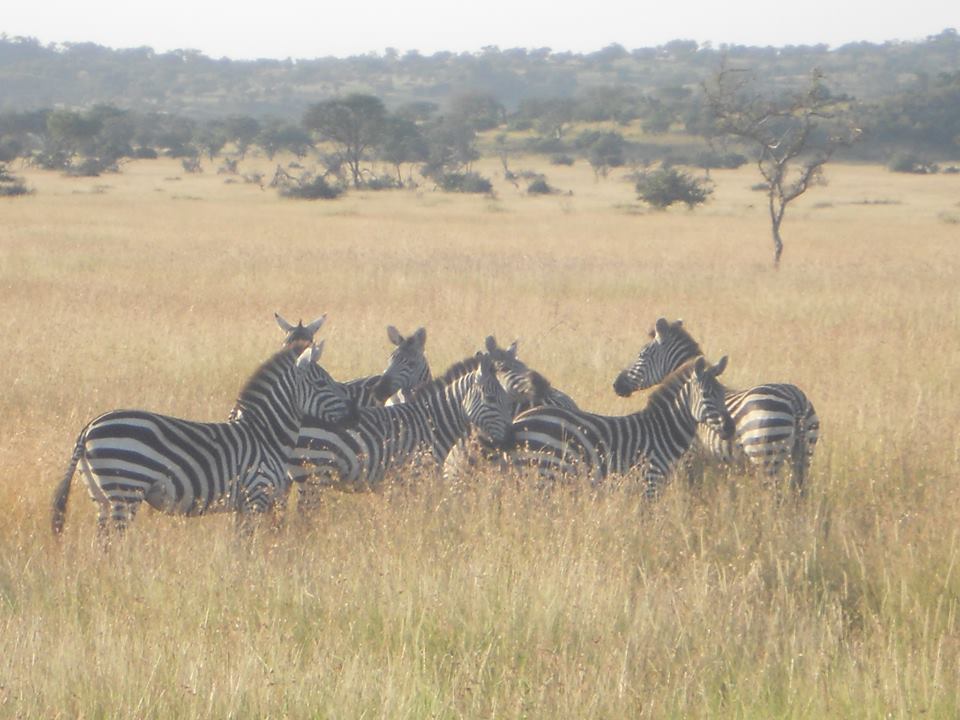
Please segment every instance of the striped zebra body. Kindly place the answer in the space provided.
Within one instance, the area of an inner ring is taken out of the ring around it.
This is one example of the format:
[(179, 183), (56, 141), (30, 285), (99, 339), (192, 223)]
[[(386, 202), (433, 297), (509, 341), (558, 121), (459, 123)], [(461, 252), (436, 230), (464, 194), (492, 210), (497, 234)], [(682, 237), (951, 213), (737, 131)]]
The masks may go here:
[[(790, 464), (793, 486), (802, 490), (819, 434), (819, 419), (812, 404), (803, 392), (793, 384), (776, 383), (760, 385), (740, 390), (723, 387), (726, 407), (736, 426), (735, 438), (728, 440), (720, 437), (708, 427), (698, 430), (699, 443), (709, 457), (719, 462), (754, 466), (769, 476), (775, 476), (784, 466)], [(651, 333), (651, 340), (641, 350), (635, 362), (618, 376), (613, 388), (624, 397), (655, 383), (679, 364), (700, 353), (699, 345), (682, 326), (682, 321), (671, 323), (660, 317)]]
[(281, 351), (254, 373), (239, 397), (236, 419), (223, 423), (201, 423), (138, 410), (115, 410), (92, 420), (79, 435), (69, 467), (54, 496), (52, 526), (55, 533), (62, 531), (71, 482), (78, 466), (92, 498), (100, 505), (99, 526), (102, 532), (112, 526), (121, 531), (132, 521), (142, 501), (166, 513), (193, 516), (216, 511), (235, 511), (242, 514), (261, 513), (284, 502), (290, 486), (286, 470), (296, 444), (302, 418), (305, 412), (337, 423), (351, 412), (341, 388), (316, 362), (321, 348), (309, 348), (299, 355), (289, 350)]
[(642, 475), (648, 496), (656, 495), (672, 468), (693, 442), (698, 425), (706, 424), (727, 437), (733, 433), (733, 423), (723, 404), (722, 391), (716, 377), (725, 369), (726, 357), (713, 367), (709, 367), (701, 356), (669, 375), (650, 397), (647, 406), (639, 412), (625, 416), (608, 416), (560, 408), (535, 408), (520, 415), (513, 423), (514, 448), (509, 453), (514, 465), (535, 467), (542, 476), (586, 475), (595, 483), (612, 474), (623, 475), (637, 471)]
[(439, 465), (457, 440), (466, 436), (472, 427), (496, 444), (503, 444), (508, 433), (512, 417), (509, 399), (498, 381), (492, 365), (486, 358), (472, 358), (453, 367), (443, 377), (418, 388), (408, 402), (387, 407), (365, 408), (359, 411), (356, 422), (341, 426), (318, 423), (303, 426), (297, 446), (297, 463), (290, 468), (291, 477), (299, 481), (307, 480), (303, 487), (309, 503), (312, 488), (332, 485), (347, 489), (368, 489), (381, 483), (388, 472), (407, 464), (420, 455), (430, 456), (433, 465)]
[[(556, 407), (574, 410), (580, 409), (569, 395), (553, 387), (543, 375), (531, 369), (518, 358), (517, 340), (506, 348), (500, 348), (493, 336), (488, 336), (485, 341), (486, 350), (494, 365), (499, 381), (507, 392), (513, 404), (512, 413), (514, 417), (534, 407)], [(498, 448), (484, 442), (482, 438), (470, 436), (460, 440), (452, 447), (443, 462), (443, 478), (450, 483), (465, 480), (481, 468), (504, 470), (506, 467), (502, 453)]]

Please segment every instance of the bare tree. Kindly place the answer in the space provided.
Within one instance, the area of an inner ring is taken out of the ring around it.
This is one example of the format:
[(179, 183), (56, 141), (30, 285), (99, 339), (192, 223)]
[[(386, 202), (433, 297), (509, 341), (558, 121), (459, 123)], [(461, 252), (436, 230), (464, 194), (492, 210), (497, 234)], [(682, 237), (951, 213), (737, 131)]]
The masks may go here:
[(724, 62), (714, 77), (703, 86), (714, 134), (732, 136), (755, 148), (759, 172), (765, 181), (774, 247), (774, 267), (778, 269), (783, 249), (780, 228), (788, 205), (812, 186), (823, 182), (822, 170), (838, 149), (854, 142), (861, 132), (851, 124), (848, 98), (832, 95), (826, 86), (823, 73), (815, 68), (805, 88), (798, 91), (775, 95), (759, 93), (757, 79), (746, 71), (728, 68)]

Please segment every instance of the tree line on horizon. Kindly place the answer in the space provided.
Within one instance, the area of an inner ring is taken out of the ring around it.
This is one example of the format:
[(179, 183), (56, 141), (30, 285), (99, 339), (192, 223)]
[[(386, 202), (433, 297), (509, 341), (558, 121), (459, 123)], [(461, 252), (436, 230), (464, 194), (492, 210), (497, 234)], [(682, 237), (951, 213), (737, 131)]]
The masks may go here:
[[(149, 48), (112, 49), (89, 43), (43, 45), (33, 38), (0, 36), (0, 143), (8, 155), (15, 144), (36, 144), (36, 136), (63, 134), (64, 124), (76, 126), (66, 134), (103, 134), (99, 154), (111, 154), (101, 146), (115, 144), (114, 151), (142, 148), (179, 154), (192, 148), (198, 155), (224, 139), (242, 148), (254, 143), (269, 152), (300, 149), (309, 144), (304, 120), (318, 104), (353, 96), (376, 97), (391, 117), (409, 120), (422, 130), (441, 123), (448, 134), (457, 123), (478, 132), (493, 129), (537, 134), (527, 150), (554, 155), (573, 154), (571, 128), (586, 123), (608, 122), (616, 128), (635, 128), (656, 147), (669, 132), (702, 136), (704, 97), (701, 89), (722, 63), (751, 71), (764, 92), (778, 94), (795, 87), (817, 68), (836, 95), (846, 97), (864, 135), (854, 152), (857, 158), (885, 162), (895, 153), (908, 152), (954, 160), (960, 153), (960, 35), (949, 29), (918, 42), (852, 43), (833, 50), (825, 45), (783, 47), (710, 46), (679, 39), (658, 47), (629, 50), (615, 44), (589, 54), (489, 47), (477, 53), (382, 53), (339, 59), (233, 61), (188, 50), (158, 53)], [(43, 127), (52, 116), (54, 128)]]

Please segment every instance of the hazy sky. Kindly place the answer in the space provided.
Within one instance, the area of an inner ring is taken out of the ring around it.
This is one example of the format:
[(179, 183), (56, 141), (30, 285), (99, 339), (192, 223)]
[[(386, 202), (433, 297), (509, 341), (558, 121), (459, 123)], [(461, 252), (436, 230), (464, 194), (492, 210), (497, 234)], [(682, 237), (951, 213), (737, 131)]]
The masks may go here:
[(853, 41), (917, 40), (960, 24), (960, 4), (955, 0), (917, 0), (907, 3), (896, 0), (806, 0), (788, 3), (757, 0), (703, 0), (673, 1), (555, 0), (366, 0), (274, 0), (270, 2), (211, 2), (207, 0), (166, 0), (147, 3), (136, 0), (13, 0), (0, 13), (0, 33), (35, 37), (44, 42), (93, 42), (115, 48), (149, 46), (159, 51), (181, 48), (197, 49), (212, 57), (251, 58), (308, 58), (381, 52), (388, 47), (430, 54), (439, 50), (474, 51), (489, 45), (589, 52), (617, 42), (628, 49), (659, 45), (674, 39), (750, 45), (828, 44), (835, 47)]

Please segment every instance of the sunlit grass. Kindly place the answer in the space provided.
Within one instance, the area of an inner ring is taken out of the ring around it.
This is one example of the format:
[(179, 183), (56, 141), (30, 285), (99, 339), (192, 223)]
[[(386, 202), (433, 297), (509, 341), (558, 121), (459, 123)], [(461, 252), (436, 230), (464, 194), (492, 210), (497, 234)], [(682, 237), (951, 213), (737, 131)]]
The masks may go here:
[[(955, 208), (959, 181), (951, 176), (912, 178), (869, 167), (830, 167), (830, 186), (815, 189), (787, 213), (783, 269), (771, 271), (767, 218), (752, 169), (715, 173), (715, 200), (697, 211), (622, 212), (635, 201), (631, 185), (614, 176), (598, 182), (588, 167), (554, 168), (538, 158), (519, 158), (511, 166), (538, 169), (571, 195), (529, 199), (499, 180), (496, 199), (440, 195), (429, 190), (352, 194), (331, 204), (282, 201), (274, 193), (213, 175), (181, 177), (175, 162), (139, 162), (94, 183), (111, 186), (100, 194), (75, 194), (88, 183), (25, 171), (37, 194), (2, 203), (0, 231), (0, 459), (6, 472), (0, 490), (0, 716), (8, 717), (433, 717), (956, 717), (959, 685), (960, 430), (955, 403), (960, 393), (960, 249), (954, 227), (937, 219)], [(205, 420), (225, 418), (244, 379), (283, 339), (270, 317), (275, 309), (294, 321), (328, 312), (324, 365), (340, 379), (378, 372), (390, 352), (384, 326), (428, 328), (427, 351), (436, 372), (479, 348), (486, 334), (520, 342), (521, 356), (589, 409), (625, 414), (644, 402), (617, 398), (610, 388), (658, 316), (681, 317), (713, 359), (730, 355), (725, 381), (734, 386), (781, 380), (797, 383), (814, 401), (823, 425), (807, 498), (801, 504), (754, 478), (709, 473), (696, 486), (679, 479), (651, 506), (626, 487), (537, 492), (519, 480), (482, 476), (459, 488), (423, 481), (372, 495), (328, 496), (315, 518), (241, 540), (228, 516), (183, 521), (142, 511), (125, 540), (103, 552), (94, 536), (95, 510), (76, 479), (61, 543), (49, 536), (49, 500), (81, 427), (101, 411), (135, 406)]]

